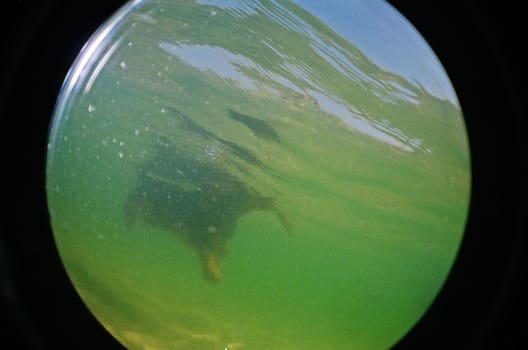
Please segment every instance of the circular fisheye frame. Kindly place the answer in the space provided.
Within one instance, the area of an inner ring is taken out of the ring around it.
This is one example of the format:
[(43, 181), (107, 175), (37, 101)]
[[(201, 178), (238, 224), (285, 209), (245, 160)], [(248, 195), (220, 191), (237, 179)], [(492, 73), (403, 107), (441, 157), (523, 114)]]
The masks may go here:
[(46, 175), (47, 197), (54, 237), (64, 266), (79, 295), (103, 326), (128, 349), (386, 349), (401, 339), (424, 314), (443, 285), (456, 256), (464, 231), (470, 192), (470, 157), (463, 115), (448, 77), (425, 41), (397, 11), (382, 1), (342, 2), (298, 1), (153, 1), (131, 1), (106, 22), (88, 41), (68, 74), (55, 108), (49, 138)]

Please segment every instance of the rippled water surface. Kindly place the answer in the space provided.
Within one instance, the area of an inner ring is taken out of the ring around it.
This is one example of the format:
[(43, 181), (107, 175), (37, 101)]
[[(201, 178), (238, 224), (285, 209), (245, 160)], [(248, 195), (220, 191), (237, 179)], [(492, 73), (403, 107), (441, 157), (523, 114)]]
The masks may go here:
[(88, 44), (69, 75), (56, 109), (50, 136), (47, 173), (47, 193), (54, 234), (64, 264), (81, 297), (104, 326), (130, 349), (383, 349), (391, 346), (413, 326), (435, 297), (449, 272), (463, 233), (469, 195), (469, 154), (461, 110), (454, 102), (435, 98), (421, 86), (375, 66), (361, 51), (303, 9), (286, 1), (146, 1), (123, 8)]

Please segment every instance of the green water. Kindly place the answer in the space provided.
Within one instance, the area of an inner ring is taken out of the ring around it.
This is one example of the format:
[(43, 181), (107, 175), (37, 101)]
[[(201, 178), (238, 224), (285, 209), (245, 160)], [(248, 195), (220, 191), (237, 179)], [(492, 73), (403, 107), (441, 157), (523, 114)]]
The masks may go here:
[[(55, 239), (69, 275), (83, 300), (108, 331), (130, 349), (382, 349), (390, 347), (414, 325), (432, 302), (449, 272), (462, 237), (469, 198), (469, 151), (460, 107), (373, 65), (360, 51), (300, 8), (285, 2), (219, 7), (187, 1), (145, 2), (127, 11), (92, 53), (89, 46), (71, 74), (59, 101), (50, 134), (47, 175), (48, 200)], [(278, 208), (291, 222), (294, 231), (290, 235), (271, 210), (254, 210), (237, 218), (235, 231), (228, 242), (229, 252), (221, 262), (222, 278), (217, 284), (204, 279), (197, 254), (171, 231), (141, 220), (131, 227), (126, 225), (124, 209), (126, 198), (141, 181), (136, 168), (156, 158), (156, 140), (167, 139), (199, 164), (205, 163), (254, 188), (260, 195), (274, 198)], [(229, 117), (229, 109), (264, 122), (278, 137), (263, 137), (259, 130)]]

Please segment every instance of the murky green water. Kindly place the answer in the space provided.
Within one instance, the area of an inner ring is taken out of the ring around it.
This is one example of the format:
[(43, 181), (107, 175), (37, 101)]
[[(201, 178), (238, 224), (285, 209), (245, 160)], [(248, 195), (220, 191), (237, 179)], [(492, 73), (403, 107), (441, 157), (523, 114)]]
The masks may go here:
[[(108, 33), (103, 32), (86, 49), (65, 86), (50, 133), (47, 175), (48, 200), (56, 242), (67, 270), (82, 298), (100, 321), (123, 344), (132, 349), (382, 349), (391, 346), (409, 330), (430, 305), (448, 274), (462, 236), (469, 197), (469, 152), (460, 108), (451, 102), (435, 98), (417, 86), (372, 64), (360, 51), (303, 10), (286, 2), (243, 3), (202, 1), (144, 2), (118, 17)], [(205, 278), (199, 248), (182, 238), (184, 231), (205, 241), (216, 234), (226, 237), (228, 253), (214, 259), (213, 267), (222, 269), (217, 283)], [(273, 206), (260, 210), (247, 204), (254, 199), (273, 198)], [(209, 224), (205, 211), (217, 219), (223, 209), (227, 226)], [(134, 221), (127, 222), (127, 208), (133, 203)], [(210, 193), (211, 202), (204, 201), (198, 193)], [(144, 202), (130, 197), (135, 192)], [(183, 196), (180, 202), (170, 196)]]

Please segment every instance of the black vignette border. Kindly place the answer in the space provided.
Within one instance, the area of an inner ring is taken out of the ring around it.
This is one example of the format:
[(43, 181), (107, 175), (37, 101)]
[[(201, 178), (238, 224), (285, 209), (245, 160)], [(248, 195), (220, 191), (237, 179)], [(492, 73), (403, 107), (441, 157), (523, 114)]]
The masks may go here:
[(458, 1), (442, 1), (420, 2), (394, 0), (389, 2), (396, 8), (418, 29), (438, 56), (450, 78), (458, 96), (468, 131), (472, 161), (472, 194), (465, 236), (456, 261), (443, 289), (429, 310), (408, 334), (396, 345), (394, 349), (514, 349), (525, 346), (527, 342), (521, 334), (527, 327), (526, 314), (527, 238), (527, 188), (524, 179), (528, 178), (527, 167), (526, 118), (525, 88), (521, 88), (525, 71), (522, 65), (520, 51), (523, 36), (520, 6), (509, 3)]

